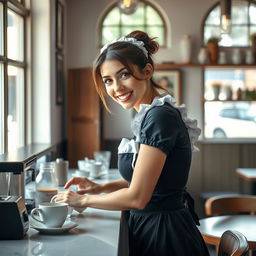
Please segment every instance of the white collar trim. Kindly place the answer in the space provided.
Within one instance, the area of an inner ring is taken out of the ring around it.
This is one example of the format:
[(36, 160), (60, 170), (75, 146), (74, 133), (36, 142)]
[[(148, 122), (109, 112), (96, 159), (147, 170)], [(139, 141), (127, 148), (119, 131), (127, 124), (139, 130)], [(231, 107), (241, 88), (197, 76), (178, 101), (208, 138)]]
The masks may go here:
[(175, 106), (176, 102), (176, 100), (170, 95), (164, 95), (160, 97), (155, 97), (152, 103), (153, 104), (141, 104), (138, 112), (132, 121), (131, 126), (132, 131), (134, 135), (135, 137), (136, 135), (136, 141), (140, 141), (140, 134), (141, 124), (146, 114), (149, 110), (155, 106), (160, 106), (165, 104), (165, 102), (168, 103), (177, 109), (178, 109), (181, 115), (183, 121), (188, 130), (189, 135), (190, 139), (192, 152), (197, 152), (200, 150), (194, 145), (196, 141), (197, 143), (201, 130), (197, 124), (197, 120), (193, 119), (190, 119), (187, 115), (187, 109), (185, 105), (186, 104), (183, 104), (179, 106)]

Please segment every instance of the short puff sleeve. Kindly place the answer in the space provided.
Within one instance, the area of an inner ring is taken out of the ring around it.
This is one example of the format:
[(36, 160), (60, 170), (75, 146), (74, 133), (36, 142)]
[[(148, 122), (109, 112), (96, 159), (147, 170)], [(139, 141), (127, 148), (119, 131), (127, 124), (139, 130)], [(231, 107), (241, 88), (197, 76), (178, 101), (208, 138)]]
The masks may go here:
[(175, 146), (180, 131), (179, 127), (180, 123), (180, 118), (179, 114), (175, 108), (169, 107), (165, 105), (161, 105), (163, 106), (158, 106), (154, 107), (148, 111), (141, 125), (140, 136), (139, 144), (144, 144), (155, 147), (159, 149), (168, 155), (172, 150)]

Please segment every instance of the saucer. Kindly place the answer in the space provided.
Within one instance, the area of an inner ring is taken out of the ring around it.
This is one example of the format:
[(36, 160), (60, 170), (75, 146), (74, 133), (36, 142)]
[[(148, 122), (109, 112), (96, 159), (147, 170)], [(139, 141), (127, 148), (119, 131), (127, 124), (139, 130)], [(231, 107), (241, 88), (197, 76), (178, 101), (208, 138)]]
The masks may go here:
[(75, 173), (72, 174), (73, 177), (88, 177), (90, 173), (89, 172), (89, 171), (80, 170), (76, 170)]
[(77, 226), (78, 226), (78, 224), (74, 222), (70, 221), (65, 221), (65, 222), (62, 227), (54, 228), (50, 228), (46, 227), (42, 224), (40, 222), (30, 221), (30, 227), (37, 230), (41, 233), (48, 234), (59, 234), (67, 232)]
[(89, 179), (100, 179), (106, 175), (107, 175), (107, 172), (105, 171), (103, 171), (99, 173), (97, 174), (99, 175), (93, 176), (91, 174), (89, 175)]

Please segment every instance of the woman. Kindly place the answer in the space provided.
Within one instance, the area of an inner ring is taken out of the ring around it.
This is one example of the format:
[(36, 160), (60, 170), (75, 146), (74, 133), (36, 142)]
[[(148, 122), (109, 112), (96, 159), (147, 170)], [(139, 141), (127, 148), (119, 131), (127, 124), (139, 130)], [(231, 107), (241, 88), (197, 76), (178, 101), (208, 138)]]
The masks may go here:
[(104, 46), (95, 62), (93, 72), (96, 89), (104, 104), (108, 110), (105, 99), (106, 94), (125, 109), (133, 108), (138, 112), (133, 121), (131, 126), (134, 136), (134, 140), (123, 139), (118, 149), (118, 167), (123, 179), (105, 184), (97, 184), (85, 178), (73, 178), (66, 183), (65, 188), (75, 184), (80, 188), (79, 194), (69, 191), (59, 193), (55, 201), (66, 202), (75, 207), (90, 207), (109, 210), (122, 210), (126, 217), (129, 235), (129, 255), (174, 255), (178, 256), (187, 255), (208, 255), (207, 249), (195, 223), (199, 223), (196, 215), (193, 210), (193, 203), (185, 188), (187, 182), (191, 161), (191, 152), (196, 149), (193, 144), (198, 138), (200, 131), (196, 126), (196, 121), (187, 118), (185, 106), (175, 107), (175, 99), (169, 95), (160, 95), (165, 90), (153, 81), (154, 66), (151, 55), (158, 50), (158, 44), (145, 33), (140, 31), (134, 31), (125, 37)]

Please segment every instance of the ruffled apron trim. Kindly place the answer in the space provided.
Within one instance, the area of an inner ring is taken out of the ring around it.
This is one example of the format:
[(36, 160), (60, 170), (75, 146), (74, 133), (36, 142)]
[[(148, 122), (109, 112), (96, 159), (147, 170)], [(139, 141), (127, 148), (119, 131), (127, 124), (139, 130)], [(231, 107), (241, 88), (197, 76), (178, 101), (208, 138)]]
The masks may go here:
[(191, 147), (192, 152), (198, 152), (199, 150), (194, 144), (198, 139), (201, 132), (201, 129), (198, 127), (197, 120), (193, 119), (190, 119), (187, 114), (187, 110), (185, 105), (183, 104), (179, 106), (175, 106), (176, 102), (176, 100), (170, 95), (164, 95), (161, 97), (155, 97), (152, 103), (153, 104), (141, 104), (140, 107), (139, 111), (134, 118), (131, 124), (131, 128), (135, 137), (136, 137), (136, 141), (140, 141), (140, 131), (142, 122), (147, 112), (148, 111), (152, 108), (156, 106), (160, 106), (166, 104), (164, 103), (168, 103), (177, 109), (178, 109), (181, 115), (183, 121), (188, 130), (189, 135), (190, 139)]
[(132, 167), (134, 169), (137, 156), (139, 148), (139, 143), (134, 140), (135, 139), (130, 140), (126, 138), (123, 138), (118, 148), (118, 154), (127, 153), (131, 153), (133, 154)]

